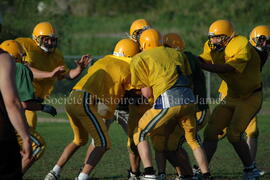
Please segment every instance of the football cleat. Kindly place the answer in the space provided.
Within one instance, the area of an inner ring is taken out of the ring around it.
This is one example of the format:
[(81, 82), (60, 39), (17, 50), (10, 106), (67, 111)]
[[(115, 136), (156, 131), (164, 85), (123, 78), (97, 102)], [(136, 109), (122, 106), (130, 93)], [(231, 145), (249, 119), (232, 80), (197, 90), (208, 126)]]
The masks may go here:
[(260, 171), (255, 167), (252, 169), (248, 170), (244, 170), (243, 180), (259, 180), (261, 175), (260, 176)]
[(201, 179), (202, 179), (202, 175), (201, 171), (197, 165), (193, 165), (193, 170), (194, 178)]
[(181, 175), (177, 176), (174, 180), (199, 180), (197, 178), (193, 176), (194, 177), (187, 176), (189, 177), (182, 176)]
[[(128, 180), (140, 180), (140, 175), (136, 175), (136, 174), (129, 170), (128, 171)], [(138, 174), (140, 174), (139, 172)]]
[(58, 175), (53, 171), (51, 170), (46, 176), (44, 180), (58, 180), (60, 177), (60, 175)]
[(158, 179), (161, 180), (166, 180), (167, 178), (166, 179), (166, 174), (165, 173), (161, 173), (160, 175), (159, 173)]
[(140, 180), (159, 180), (158, 175), (157, 177), (154, 173), (153, 175), (144, 175), (140, 176)]

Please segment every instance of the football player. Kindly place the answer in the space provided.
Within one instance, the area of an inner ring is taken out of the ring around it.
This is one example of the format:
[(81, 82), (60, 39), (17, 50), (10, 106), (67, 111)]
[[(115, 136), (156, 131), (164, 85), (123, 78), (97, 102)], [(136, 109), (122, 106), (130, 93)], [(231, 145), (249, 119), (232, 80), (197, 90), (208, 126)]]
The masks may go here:
[[(185, 43), (181, 36), (175, 33), (168, 33), (163, 36), (163, 46), (173, 48), (184, 53), (186, 56), (190, 65), (192, 74), (191, 73), (191, 78), (193, 85), (193, 92), (196, 97), (197, 101), (197, 109), (196, 118), (197, 130), (201, 129), (205, 126), (208, 121), (210, 114), (209, 107), (206, 100), (206, 91), (205, 78), (204, 74), (201, 69), (197, 57), (190, 52), (184, 51), (185, 47)], [(181, 147), (185, 140), (184, 134), (183, 130), (178, 126), (170, 137), (171, 141), (175, 141), (174, 143), (179, 145), (178, 149), (179, 153), (183, 154), (183, 155), (188, 153)], [(166, 163), (165, 158), (165, 154), (156, 152), (158, 157), (155, 158), (157, 159), (158, 171), (160, 176), (160, 180), (166, 179), (166, 175), (165, 173), (166, 165), (163, 163)], [(177, 172), (179, 177), (179, 179), (183, 178), (180, 171), (181, 167), (176, 167)], [(188, 171), (191, 171), (191, 166), (187, 167), (190, 163), (186, 158), (188, 162), (184, 163)], [(161, 137), (156, 137), (151, 139), (154, 144), (156, 139)], [(200, 139), (198, 136), (198, 140)], [(168, 149), (165, 150), (168, 151)], [(186, 160), (184, 159), (182, 161)]]
[(204, 133), (204, 141), (203, 145), (207, 155), (208, 161), (210, 162), (216, 150), (218, 141), (218, 137), (225, 127), (227, 129), (227, 138), (234, 148), (243, 163), (244, 169), (243, 179), (259, 179), (259, 174), (257, 168), (253, 164), (247, 143), (241, 137), (251, 120), (257, 113), (260, 110), (262, 102), (262, 84), (260, 74), (260, 58), (257, 52), (248, 41), (248, 39), (240, 35), (236, 35), (232, 23), (227, 20), (217, 20), (210, 25), (208, 36), (208, 41), (204, 44), (204, 48), (203, 52), (200, 56), (201, 60), (201, 67), (208, 71), (216, 73), (227, 83), (228, 87), (227, 96), (223, 99), (222, 103), (215, 107)]
[[(32, 86), (33, 75), (30, 69), (22, 63), (22, 60), (25, 55), (24, 51), (20, 44), (14, 40), (7, 40), (1, 43), (0, 48), (8, 52), (12, 58), (16, 61), (16, 85), (19, 97), (23, 108), (28, 110), (45, 112), (55, 116), (57, 113), (56, 109), (52, 106), (46, 104), (42, 104), (35, 98), (33, 84)], [(44, 153), (45, 145), (44, 139), (40, 136), (38, 132), (32, 128), (30, 128), (30, 135), (32, 142), (32, 159), (22, 159), (22, 172), (25, 173), (35, 161), (39, 159), (42, 155)], [(20, 147), (23, 144), (22, 139), (19, 135), (18, 140)]]
[(122, 48), (115, 49), (114, 55), (108, 55), (95, 62), (95, 64), (88, 69), (88, 73), (74, 86), (69, 98), (70, 102), (66, 105), (66, 109), (74, 135), (73, 141), (68, 145), (67, 145), (57, 163), (53, 169), (45, 178), (45, 180), (54, 180), (59, 177), (61, 169), (76, 150), (87, 143), (89, 135), (94, 139), (95, 145), (91, 144), (88, 149), (86, 157), (87, 159), (82, 170), (77, 179), (80, 180), (86, 180), (105, 152), (110, 149), (111, 144), (106, 125), (106, 121), (112, 118), (115, 110), (120, 100), (124, 95), (125, 91), (131, 89), (130, 80), (130, 72), (129, 67), (130, 59), (134, 54), (138, 53), (138, 44), (130, 39), (125, 39), (118, 42), (117, 47), (121, 46)]
[(185, 129), (187, 141), (194, 151), (195, 156), (202, 168), (203, 173), (210, 178), (207, 162), (203, 151), (197, 141), (195, 136), (196, 132), (196, 123), (193, 117), (193, 113), (195, 112), (195, 98), (190, 86), (191, 84), (187, 76), (190, 75), (190, 67), (185, 57), (178, 51), (174, 49), (161, 46), (161, 38), (159, 33), (153, 29), (147, 29), (141, 34), (139, 42), (140, 46), (143, 51), (132, 58), (131, 65), (131, 84), (136, 88), (140, 88), (144, 96), (154, 103), (154, 107), (147, 111), (139, 121), (138, 127), (134, 132), (134, 141), (137, 146), (141, 159), (145, 169), (142, 179), (159, 179), (156, 175), (152, 164), (150, 150), (146, 137), (148, 135), (153, 136), (160, 133), (159, 129), (165, 126), (175, 127), (178, 123)]
[[(83, 56), (79, 61), (76, 61), (76, 65), (77, 65), (75, 69), (68, 70), (67, 66), (65, 65), (63, 55), (57, 47), (57, 36), (55, 28), (48, 22), (41, 22), (35, 26), (32, 34), (32, 38), (18, 38), (16, 39), (23, 47), (26, 53), (24, 60), (30, 65), (28, 67), (32, 70), (34, 74), (40, 74), (40, 78), (34, 79), (33, 83), (36, 97), (42, 101), (49, 96), (52, 90), (53, 90), (53, 86), (56, 80), (65, 78), (71, 80), (77, 77), (82, 71), (89, 63), (89, 56), (87, 55)], [(36, 112), (27, 110), (26, 113), (27, 120), (30, 127), (36, 128), (37, 118)], [(51, 72), (56, 68), (60, 68), (56, 77), (47, 78), (46, 75), (43, 79), (42, 76), (44, 71)]]
[[(270, 30), (268, 26), (262, 25), (261, 25), (254, 27), (249, 36), (249, 41), (256, 50), (260, 57), (261, 63), (261, 71), (268, 57), (268, 55), (270, 48)], [(247, 143), (249, 147), (251, 155), (252, 160), (254, 164), (256, 160), (257, 147), (257, 143), (259, 134), (259, 131), (257, 123), (257, 116), (255, 116), (250, 122), (246, 130), (245, 131), (247, 138)], [(220, 94), (222, 100), (225, 96), (226, 98), (228, 87), (227, 89), (227, 85), (224, 80), (222, 82), (219, 89)], [(220, 134), (220, 138), (223, 138), (226, 134), (226, 128), (221, 136)], [(260, 174), (263, 175), (265, 171), (260, 171)]]

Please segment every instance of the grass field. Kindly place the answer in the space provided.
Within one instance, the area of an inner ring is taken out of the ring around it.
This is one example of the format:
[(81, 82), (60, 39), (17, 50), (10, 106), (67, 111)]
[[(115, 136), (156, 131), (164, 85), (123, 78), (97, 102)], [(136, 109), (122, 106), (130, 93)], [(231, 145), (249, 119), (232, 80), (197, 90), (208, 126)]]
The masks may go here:
[[(42, 180), (54, 165), (62, 152), (63, 148), (72, 140), (72, 132), (68, 123), (64, 122), (39, 122), (38, 126), (38, 130), (46, 140), (47, 144), (47, 149), (43, 157), (29, 170), (25, 176), (25, 180)], [(126, 179), (127, 171), (129, 168), (128, 156), (126, 149), (126, 136), (118, 124), (114, 123), (110, 130), (110, 134), (113, 145), (112, 149), (107, 153), (91, 175), (91, 179), (100, 179), (98, 180), (107, 179)], [(212, 173), (216, 179), (225, 180), (240, 180), (242, 173), (242, 166), (239, 159), (226, 139), (224, 139), (219, 144), (218, 150), (212, 161), (211, 166)], [(269, 154), (270, 154), (269, 140), (270, 134), (270, 125), (269, 120), (270, 118), (268, 113), (263, 113), (259, 116), (260, 138), (258, 150), (257, 161), (258, 167), (266, 171), (268, 173), (261, 179), (265, 180), (269, 180), (270, 176), (269, 172), (270, 168), (269, 164), (270, 160)], [(61, 174), (61, 180), (71, 180), (77, 175), (84, 159), (87, 146), (85, 146), (78, 151), (66, 165)], [(172, 167), (168, 165), (167, 172), (173, 178), (174, 171)], [(185, 145), (193, 162), (194, 160), (188, 147)], [(61, 119), (65, 117), (63, 113), (60, 113)], [(42, 118), (50, 118), (45, 116)], [(263, 107), (268, 107), (267, 105)]]

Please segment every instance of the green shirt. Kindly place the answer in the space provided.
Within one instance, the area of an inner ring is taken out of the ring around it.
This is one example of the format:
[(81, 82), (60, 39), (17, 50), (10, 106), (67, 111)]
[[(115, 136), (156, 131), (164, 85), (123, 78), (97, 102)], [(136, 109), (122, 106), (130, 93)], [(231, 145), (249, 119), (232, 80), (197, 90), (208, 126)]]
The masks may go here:
[(20, 63), (16, 63), (16, 84), (19, 96), (21, 101), (27, 101), (35, 99), (34, 89), (32, 84), (33, 76), (33, 75), (30, 69), (26, 66)]

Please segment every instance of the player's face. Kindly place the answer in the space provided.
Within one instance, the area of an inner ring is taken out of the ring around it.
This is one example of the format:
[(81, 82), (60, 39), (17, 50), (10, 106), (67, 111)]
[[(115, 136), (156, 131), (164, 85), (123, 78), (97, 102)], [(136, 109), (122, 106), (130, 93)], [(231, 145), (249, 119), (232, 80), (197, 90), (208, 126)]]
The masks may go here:
[(42, 37), (42, 39), (43, 43), (48, 45), (51, 46), (57, 43), (57, 38), (48, 36), (46, 36)]
[(46, 36), (42, 36), (41, 39), (41, 46), (45, 47), (46, 48), (48, 52), (50, 52), (54, 51), (54, 50), (57, 46), (57, 39), (56, 37)]
[(219, 35), (215, 36), (208, 36), (209, 40), (208, 45), (209, 43), (209, 47), (212, 49), (210, 50), (222, 51), (225, 47), (225, 41), (227, 37), (228, 36), (222, 35)]

